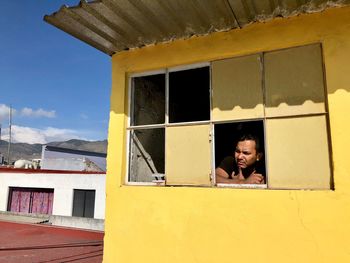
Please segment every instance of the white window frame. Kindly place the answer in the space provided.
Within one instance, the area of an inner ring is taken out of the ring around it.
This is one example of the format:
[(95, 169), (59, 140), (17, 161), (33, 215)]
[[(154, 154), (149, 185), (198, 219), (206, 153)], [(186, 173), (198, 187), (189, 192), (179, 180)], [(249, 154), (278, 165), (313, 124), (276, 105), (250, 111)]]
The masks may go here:
[[(128, 80), (128, 114), (127, 125), (126, 132), (127, 130), (126, 143), (127, 143), (126, 148), (126, 171), (124, 183), (125, 185), (134, 186), (160, 186), (158, 185), (166, 186), (165, 182), (129, 182), (130, 164), (130, 154), (131, 132), (134, 130), (148, 129), (155, 128), (164, 128), (164, 131), (167, 127), (186, 126), (191, 126), (199, 124), (209, 124), (211, 123), (210, 119), (205, 121), (181, 122), (169, 123), (169, 73), (182, 71), (200, 68), (209, 67), (209, 96), (210, 108), (209, 110), (211, 119), (211, 62), (201, 62), (203, 63), (198, 63), (178, 66), (156, 70), (135, 73), (131, 73), (127, 76)], [(133, 126), (131, 124), (131, 115), (133, 111), (133, 78), (138, 77), (153, 76), (151, 75), (165, 74), (165, 118), (164, 123), (160, 124), (141, 125)], [(166, 147), (164, 150), (166, 156)], [(166, 140), (166, 132), (165, 134), (165, 142)], [(166, 161), (164, 158), (164, 166)]]
[[(149, 182), (129, 182), (130, 158), (130, 133), (132, 130), (156, 128), (163, 128), (181, 126), (188, 126), (202, 124), (209, 124), (211, 128), (210, 141), (211, 139), (211, 165), (212, 187), (220, 188), (251, 189), (269, 189), (269, 178), (267, 174), (269, 170), (269, 156), (268, 158), (266, 147), (268, 139), (266, 132), (266, 119), (272, 119), (298, 117), (318, 116), (320, 115), (325, 116), (327, 123), (327, 129), (329, 148), (329, 154), (331, 169), (330, 168), (332, 181), (333, 179), (332, 154), (331, 145), (329, 123), (329, 118), (327, 94), (323, 53), (321, 53), (322, 56), (323, 80), (325, 92), (325, 108), (324, 112), (319, 113), (299, 114), (285, 116), (267, 117), (265, 113), (263, 118), (257, 118), (234, 120), (212, 121), (212, 114), (213, 110), (212, 105), (213, 94), (212, 83), (212, 62), (219, 60), (217, 60), (185, 65), (138, 73), (132, 73), (128, 75), (128, 121), (126, 131), (127, 131), (126, 164), (125, 185), (136, 186), (153, 186), (160, 185), (167, 186), (164, 184)], [(216, 184), (215, 165), (215, 135), (214, 128), (216, 124), (229, 123), (237, 123), (248, 122), (251, 121), (262, 121), (263, 125), (264, 139), (265, 152), (264, 152), (266, 176), (266, 180), (265, 184), (236, 184), (220, 183)], [(204, 67), (209, 67), (209, 94), (210, 114), (209, 120), (203, 121), (169, 123), (169, 73), (199, 68), (203, 68)], [(165, 119), (163, 124), (142, 125), (136, 126), (130, 126), (133, 101), (132, 103), (133, 78), (153, 75), (158, 74), (165, 74)], [(265, 68), (264, 63), (264, 54), (271, 52), (306, 46), (313, 44), (318, 44), (322, 47), (321, 43), (311, 43), (299, 46), (294, 46), (265, 52), (261, 52), (232, 57), (228, 57), (220, 60), (235, 58), (258, 54), (260, 59), (262, 79), (262, 88), (264, 112), (265, 112), (266, 98), (265, 81), (264, 72)], [(165, 142), (166, 140), (166, 131), (165, 133)], [(166, 147), (164, 150), (166, 156)]]

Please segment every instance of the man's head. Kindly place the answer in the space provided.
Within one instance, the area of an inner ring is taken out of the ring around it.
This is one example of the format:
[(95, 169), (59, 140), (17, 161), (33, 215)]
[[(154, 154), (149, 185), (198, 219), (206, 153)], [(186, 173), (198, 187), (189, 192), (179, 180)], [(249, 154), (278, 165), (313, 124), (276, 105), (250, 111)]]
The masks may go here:
[(240, 137), (237, 143), (234, 156), (238, 167), (242, 169), (243, 169), (255, 166), (256, 162), (260, 160), (262, 157), (262, 153), (260, 149), (260, 143), (259, 138), (255, 136), (250, 134), (247, 134)]

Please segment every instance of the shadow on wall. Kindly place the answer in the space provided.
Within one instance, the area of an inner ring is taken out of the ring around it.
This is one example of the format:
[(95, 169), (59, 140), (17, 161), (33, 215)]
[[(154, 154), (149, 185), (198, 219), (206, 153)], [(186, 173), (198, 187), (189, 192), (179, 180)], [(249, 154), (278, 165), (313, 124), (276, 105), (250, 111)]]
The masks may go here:
[(323, 68), (321, 47), (318, 43), (313, 45), (309, 45), (242, 57), (227, 59), (213, 62), (213, 72), (212, 76), (213, 86), (213, 109), (224, 111), (247, 109), (263, 110), (262, 105), (268, 108), (275, 108), (291, 106), (301, 106), (307, 110), (324, 112), (325, 92)]
[[(278, 109), (280, 107), (295, 106), (310, 107), (319, 110), (321, 107), (324, 112), (325, 90), (329, 94), (334, 93), (340, 89), (350, 92), (350, 81), (347, 77), (346, 70), (347, 60), (346, 51), (350, 49), (350, 44), (347, 39), (337, 39), (328, 40), (333, 42), (322, 49), (320, 44), (316, 44), (290, 48), (228, 59), (212, 61), (212, 81), (213, 97), (212, 108), (222, 111), (230, 111), (233, 109), (255, 109), (264, 103), (265, 107)], [(112, 103), (111, 111), (118, 114), (124, 114), (127, 107), (116, 103)], [(118, 97), (119, 91), (112, 90), (112, 100), (127, 103), (127, 101)], [(223, 71), (215, 75), (215, 64), (219, 65), (221, 62)], [(324, 53), (327, 59), (327, 63), (324, 70), (322, 53)], [(216, 91), (221, 87), (227, 92), (219, 94)], [(337, 46), (342, 45), (342, 50), (334, 49), (333, 45)], [(221, 79), (222, 83), (215, 84), (215, 79)], [(327, 75), (327, 88), (325, 85), (325, 75)], [(123, 94), (127, 94), (127, 89), (125, 89)], [(119, 76), (125, 77), (124, 73)]]

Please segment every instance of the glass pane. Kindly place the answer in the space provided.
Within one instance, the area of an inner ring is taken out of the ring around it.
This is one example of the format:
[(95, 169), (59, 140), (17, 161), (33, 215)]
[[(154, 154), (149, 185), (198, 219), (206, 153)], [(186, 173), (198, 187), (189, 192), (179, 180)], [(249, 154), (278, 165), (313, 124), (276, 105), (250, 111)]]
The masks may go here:
[(265, 73), (266, 105), (266, 117), (306, 114), (315, 113), (321, 113), (325, 112), (325, 107), (324, 103), (325, 99), (322, 61), (321, 48), (319, 44), (300, 47), (266, 53), (264, 57)]
[(85, 194), (83, 190), (74, 190), (73, 208), (73, 211), (72, 216), (81, 217), (85, 216), (84, 215), (84, 208), (85, 198)]
[(290, 118), (266, 120), (266, 127), (267, 139), (266, 143), (268, 158), (268, 175), (269, 173), (268, 184), (269, 188), (290, 189), (330, 189), (331, 183), (331, 177), (327, 131), (326, 120), (325, 116), (315, 116), (311, 117)]
[(164, 151), (165, 137), (164, 128), (157, 128), (153, 129), (149, 129), (135, 130), (130, 132), (130, 146), (129, 169), (129, 182), (151, 182), (154, 180), (159, 180), (164, 179)]
[(234, 120), (254, 118), (260, 118), (264, 116), (263, 105), (262, 80), (262, 73), (260, 63), (259, 55), (252, 55), (243, 57), (214, 61), (212, 64), (212, 78), (213, 100), (213, 113), (212, 111), (213, 120)]
[(139, 125), (156, 124), (163, 124), (165, 121), (165, 74), (158, 74), (149, 76), (137, 77), (133, 78), (132, 100), (131, 119), (131, 125), (135, 126)]
[(92, 218), (94, 217), (94, 213), (95, 197), (95, 191), (93, 190), (87, 190), (85, 193), (85, 210), (84, 217)]
[(174, 72), (169, 72), (169, 123), (182, 122), (187, 122), (209, 120), (210, 118), (210, 80), (209, 67), (202, 67), (204, 68), (199, 68)]
[(210, 132), (210, 125), (199, 125), (195, 126), (167, 127), (166, 156), (166, 181), (167, 185), (210, 185), (211, 156), (209, 136)]

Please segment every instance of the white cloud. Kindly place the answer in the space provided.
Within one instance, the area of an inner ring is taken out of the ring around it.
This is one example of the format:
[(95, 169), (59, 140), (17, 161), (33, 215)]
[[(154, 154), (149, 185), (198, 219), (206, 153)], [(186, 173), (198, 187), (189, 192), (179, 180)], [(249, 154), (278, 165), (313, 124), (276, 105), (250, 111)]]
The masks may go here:
[[(12, 133), (12, 142), (19, 142), (32, 144), (37, 143), (43, 144), (54, 141), (65, 141), (71, 139), (86, 139), (79, 136), (79, 132), (74, 130), (68, 129), (61, 129), (50, 127), (44, 129), (40, 129), (28, 127), (24, 127), (15, 125), (13, 125), (11, 135)], [(3, 130), (2, 140), (9, 140), (9, 129), (7, 128)]]
[[(37, 117), (55, 118), (56, 116), (56, 111), (54, 110), (50, 110), (50, 111), (40, 108), (36, 110), (26, 107), (25, 107), (19, 111), (19, 115), (23, 117)], [(4, 104), (0, 104), (0, 122), (4, 122), (8, 120), (10, 107)], [(12, 109), (12, 115), (14, 116), (17, 114), (17, 110), (13, 108)]]
[(31, 109), (31, 108), (26, 107), (22, 109), (20, 113), (22, 115), (20, 116), (31, 117), (40, 117), (55, 118), (56, 116), (56, 112), (53, 110), (49, 111), (43, 110), (45, 109), (40, 108), (36, 110)]
[[(9, 117), (9, 113), (10, 107), (4, 104), (0, 104), (0, 122), (8, 122)], [(15, 114), (16, 112), (16, 110), (12, 109), (12, 114)]]

